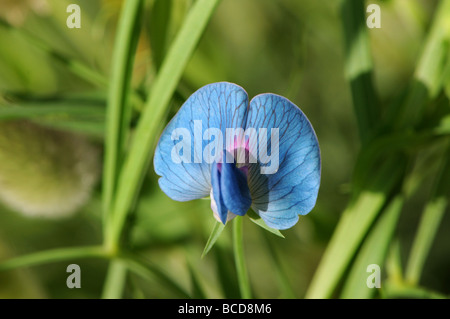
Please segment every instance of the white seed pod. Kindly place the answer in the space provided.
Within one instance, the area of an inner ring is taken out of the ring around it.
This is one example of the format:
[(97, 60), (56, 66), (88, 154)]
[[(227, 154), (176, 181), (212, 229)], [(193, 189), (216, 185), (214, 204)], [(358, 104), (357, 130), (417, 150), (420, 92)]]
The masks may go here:
[(12, 209), (29, 216), (37, 216), (55, 218), (70, 216), (78, 210), (90, 197), (93, 188), (99, 176), (100, 167), (99, 158), (99, 149), (87, 141), (84, 137), (70, 133), (58, 131), (42, 127), (27, 121), (2, 121), (0, 125), (0, 200)]

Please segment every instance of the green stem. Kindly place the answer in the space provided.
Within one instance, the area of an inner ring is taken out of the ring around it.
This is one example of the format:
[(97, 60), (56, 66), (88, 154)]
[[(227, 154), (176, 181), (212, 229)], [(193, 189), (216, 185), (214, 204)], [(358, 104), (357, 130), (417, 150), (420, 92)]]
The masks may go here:
[(233, 222), (233, 246), (235, 262), (240, 292), (243, 299), (251, 299), (251, 289), (248, 275), (244, 256), (243, 243), (243, 217), (237, 216)]
[(120, 260), (112, 260), (110, 264), (108, 269), (104, 287), (103, 286), (102, 299), (118, 299), (122, 298), (123, 290), (126, 282), (127, 272), (127, 268), (124, 262)]
[(106, 259), (110, 258), (110, 254), (101, 246), (83, 246), (81, 247), (72, 247), (48, 250), (17, 257), (0, 263), (0, 271), (4, 271), (23, 267), (27, 267), (39, 265), (54, 262), (64, 261), (66, 260), (84, 258), (101, 258)]

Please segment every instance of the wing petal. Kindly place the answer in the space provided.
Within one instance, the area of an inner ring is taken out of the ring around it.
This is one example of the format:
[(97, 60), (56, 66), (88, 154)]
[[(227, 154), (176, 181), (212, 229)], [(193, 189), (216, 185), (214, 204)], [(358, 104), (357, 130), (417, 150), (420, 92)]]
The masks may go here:
[[(226, 145), (226, 128), (237, 128), (245, 126), (248, 107), (248, 95), (241, 87), (231, 83), (221, 82), (207, 85), (201, 88), (190, 96), (164, 130), (157, 145), (154, 158), (154, 166), (156, 173), (160, 176), (159, 185), (166, 194), (174, 200), (185, 201), (209, 196), (211, 189), (211, 168), (212, 160), (206, 161), (203, 155), (206, 146), (216, 139), (222, 139), (222, 145)], [(219, 149), (215, 150), (217, 156), (222, 153), (223, 146), (219, 145)], [(213, 128), (214, 139), (205, 131)]]
[[(249, 186), (253, 200), (252, 207), (270, 227), (278, 229), (286, 229), (292, 227), (298, 220), (298, 215), (304, 215), (311, 211), (315, 205), (320, 184), (321, 166), (320, 151), (318, 141), (312, 126), (307, 118), (300, 109), (286, 98), (273, 94), (261, 94), (251, 100), (246, 129), (252, 127), (258, 130), (259, 137), (258, 142), (258, 162), (249, 166)], [(267, 156), (264, 152), (265, 145), (261, 144), (261, 137), (267, 133)], [(278, 128), (278, 139), (275, 133)]]

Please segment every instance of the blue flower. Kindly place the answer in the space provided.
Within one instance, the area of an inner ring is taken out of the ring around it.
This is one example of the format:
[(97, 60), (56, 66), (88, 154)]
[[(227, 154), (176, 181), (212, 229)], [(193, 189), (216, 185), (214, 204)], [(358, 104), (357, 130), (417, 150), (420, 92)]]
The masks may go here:
[(319, 147), (316, 135), (308, 119), (298, 107), (284, 97), (273, 94), (261, 94), (255, 97), (249, 102), (247, 93), (240, 87), (232, 83), (223, 82), (206, 85), (190, 96), (164, 130), (157, 146), (154, 159), (155, 172), (160, 176), (159, 183), (162, 190), (171, 198), (178, 201), (187, 201), (210, 196), (212, 209), (217, 220), (225, 223), (237, 215), (244, 216), (250, 207), (261, 217), (268, 226), (277, 229), (286, 229), (292, 227), (299, 219), (298, 215), (304, 215), (311, 211), (316, 202), (320, 183), (321, 164)]

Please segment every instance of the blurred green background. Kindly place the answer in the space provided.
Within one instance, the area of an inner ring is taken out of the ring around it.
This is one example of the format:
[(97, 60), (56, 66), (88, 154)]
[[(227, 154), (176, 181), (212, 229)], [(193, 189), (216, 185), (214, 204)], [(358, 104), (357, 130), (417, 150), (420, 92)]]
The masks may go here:
[[(444, 209), (435, 231), (425, 236), (432, 240), (418, 285), (441, 295), (450, 295), (450, 218), (448, 212), (448, 175), (450, 72), (449, 30), (450, 12), (439, 12), (450, 7), (447, 1), (392, 0), (363, 2), (380, 4), (382, 28), (366, 29), (357, 35), (368, 38), (371, 66), (367, 78), (360, 87), (346, 72), (353, 62), (347, 45), (352, 33), (346, 31), (354, 18), (347, 16), (352, 1), (278, 0), (223, 0), (216, 9), (186, 69), (171, 101), (168, 121), (190, 94), (205, 84), (222, 81), (233, 82), (245, 88), (250, 97), (266, 92), (281, 94), (300, 107), (312, 123), (320, 143), (322, 158), (322, 179), (317, 205), (311, 213), (302, 217), (296, 226), (283, 232), (284, 240), (258, 227), (246, 218), (244, 222), (244, 248), (253, 293), (255, 298), (303, 298), (344, 211), (376, 180), (375, 194), (383, 194), (384, 200), (379, 209), (382, 213), (398, 194), (405, 195), (391, 237), (382, 231), (376, 232), (372, 222), (357, 248), (368, 242), (371, 234), (387, 238), (388, 242), (380, 251), (382, 258), (370, 263), (370, 252), (379, 253), (368, 248), (368, 264), (381, 261), (382, 289), (370, 292), (370, 297), (405, 297), (418, 296), (406, 290), (397, 294), (386, 286), (404, 287), (401, 267), (406, 268), (424, 209), (437, 191), (444, 199)], [(9, 258), (52, 248), (100, 244), (102, 240), (101, 206), (101, 172), (107, 99), (107, 82), (110, 77), (111, 59), (122, 1), (0, 0), (0, 189), (0, 262)], [(200, 257), (215, 221), (207, 199), (181, 203), (172, 201), (158, 187), (156, 174), (150, 164), (133, 215), (128, 219), (127, 246), (143, 255), (156, 267), (196, 297), (219, 298), (238, 298), (239, 294), (233, 258), (230, 227), (226, 227), (217, 243), (205, 258)], [(99, 298), (105, 278), (108, 260), (72, 259), (23, 269), (0, 272), (0, 298)], [(145, 4), (132, 78), (132, 87), (137, 97), (130, 126), (136, 126), (143, 103), (170, 45), (195, 0), (148, 0)], [(55, 205), (66, 205), (75, 194), (88, 193), (86, 199), (75, 200), (73, 215), (61, 218), (56, 213), (46, 217), (28, 217), (4, 200), (16, 192), (23, 194), (26, 207), (54, 197), (48, 189), (67, 201), (54, 199)], [(170, 298), (180, 297), (157, 275), (145, 281), (130, 271), (123, 297)], [(436, 68), (440, 82), (426, 94), (417, 79), (427, 45), (435, 54), (438, 47), (445, 53)], [(373, 102), (378, 115), (368, 117), (374, 128), (366, 140), (362, 139), (356, 107), (358, 92), (368, 92), (367, 83), (373, 84)], [(410, 105), (419, 100), (424, 110), (411, 125), (400, 125), (398, 105)], [(82, 289), (68, 289), (66, 268), (69, 263), (79, 264), (82, 272)], [(67, 6), (71, 3), (80, 4), (82, 21), (80, 30), (66, 28)], [(345, 267), (332, 295), (337, 298), (352, 272), (360, 271), (363, 279), (368, 276), (366, 269)], [(447, 29), (440, 25), (442, 43), (433, 48), (429, 41), (439, 13)], [(24, 120), (33, 122), (35, 134), (6, 131), (7, 122), (19, 127)], [(100, 81), (89, 81), (77, 72), (77, 62), (98, 74)], [(96, 162), (78, 173), (70, 172), (86, 161)], [(379, 181), (382, 175), (399, 177), (392, 182)], [(371, 202), (359, 206), (360, 213), (370, 209)], [(348, 262), (353, 262), (364, 253), (361, 248)], [(22, 142), (28, 146), (18, 150), (10, 145)], [(390, 159), (395, 163), (379, 173)], [(368, 14), (355, 9), (364, 21)], [(79, 157), (65, 156), (72, 151)], [(54, 174), (46, 173), (54, 167)], [(57, 190), (67, 186), (66, 192)], [(88, 177), (92, 182), (82, 183)], [(368, 297), (356, 294), (346, 296)]]

